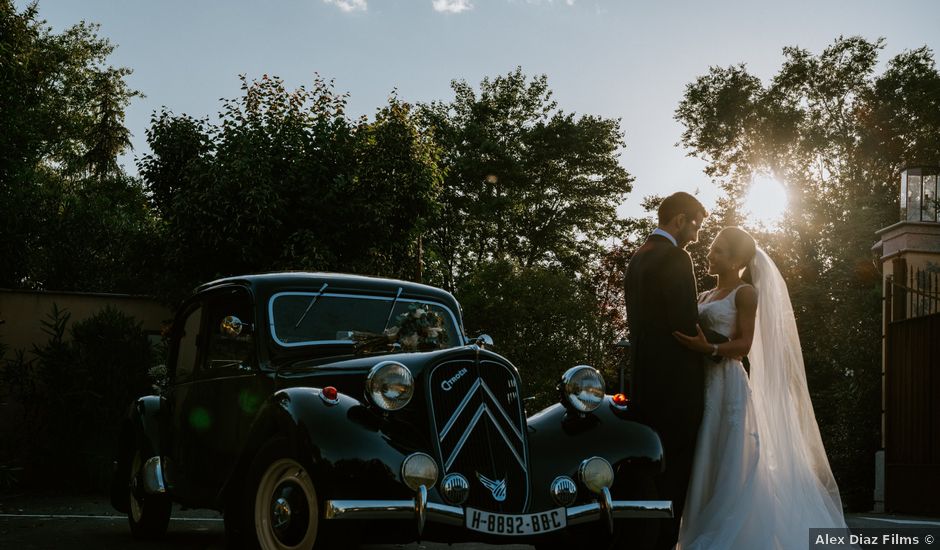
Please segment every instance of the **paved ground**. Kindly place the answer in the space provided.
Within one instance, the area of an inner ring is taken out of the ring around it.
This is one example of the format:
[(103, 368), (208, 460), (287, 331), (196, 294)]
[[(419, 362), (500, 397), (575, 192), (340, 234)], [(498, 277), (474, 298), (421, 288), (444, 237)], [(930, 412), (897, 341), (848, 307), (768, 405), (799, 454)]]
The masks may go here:
[[(219, 550), (224, 549), (224, 533), (221, 519), (218, 514), (210, 512), (174, 510), (167, 538), (160, 542), (141, 543), (130, 538), (126, 517), (115, 512), (104, 497), (14, 495), (0, 498), (0, 548), (23, 550), (56, 548), (66, 550), (92, 548), (106, 550), (140, 549)], [(929, 518), (868, 513), (847, 515), (849, 527), (863, 527), (928, 526), (940, 528), (940, 518)], [(529, 550), (532, 546), (520, 545), (493, 546), (481, 544), (460, 544), (451, 546), (431, 543), (406, 545), (382, 545), (362, 546), (363, 550), (421, 549), (440, 550), (451, 548), (461, 550), (478, 550), (499, 548), (503, 550)]]
[[(54, 495), (38, 496), (14, 495), (0, 498), (0, 550), (12, 549), (21, 550), (81, 550), (93, 548), (97, 550), (150, 550), (163, 549), (186, 550), (221, 550), (225, 548), (223, 523), (220, 514), (213, 512), (174, 509), (166, 538), (159, 542), (143, 542), (132, 539), (126, 517), (112, 508), (106, 497), (98, 496), (62, 496)], [(363, 545), (360, 550), (442, 550), (446, 549), (467, 550), (533, 550), (529, 545), (511, 545), (495, 546), (483, 544), (458, 544), (415, 543), (406, 545)]]

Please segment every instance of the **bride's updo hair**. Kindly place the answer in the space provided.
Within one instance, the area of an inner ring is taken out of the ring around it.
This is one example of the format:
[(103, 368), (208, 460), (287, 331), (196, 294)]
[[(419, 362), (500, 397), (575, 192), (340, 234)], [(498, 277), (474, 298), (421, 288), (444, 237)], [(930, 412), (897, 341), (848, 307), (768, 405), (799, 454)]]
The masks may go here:
[[(750, 234), (738, 227), (725, 227), (719, 232), (719, 236), (723, 236), (728, 247), (730, 255), (735, 260), (740, 262), (742, 266), (748, 266), (756, 253), (756, 242)], [(742, 278), (750, 283), (749, 270), (746, 270)]]

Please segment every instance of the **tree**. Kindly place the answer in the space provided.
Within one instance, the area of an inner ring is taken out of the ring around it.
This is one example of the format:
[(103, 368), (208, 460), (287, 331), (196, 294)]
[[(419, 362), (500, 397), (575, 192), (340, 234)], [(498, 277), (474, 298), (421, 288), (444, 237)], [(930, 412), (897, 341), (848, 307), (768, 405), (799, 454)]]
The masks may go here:
[(0, 91), (0, 254), (6, 260), (0, 264), (0, 286), (95, 290), (125, 290), (127, 269), (115, 273), (111, 268), (128, 264), (125, 251), (130, 250), (148, 218), (140, 186), (123, 174), (115, 159), (129, 147), (129, 133), (123, 125), (123, 110), (137, 93), (125, 85), (130, 69), (107, 66), (107, 60), (115, 47), (97, 35), (97, 26), (81, 23), (55, 35), (38, 17), (37, 4), (31, 4), (19, 13), (11, 0), (0, 0), (0, 64), (3, 68)]
[(95, 75), (92, 80), (93, 105), (92, 118), (85, 137), (86, 149), (82, 157), (82, 163), (90, 174), (99, 179), (120, 175), (121, 170), (117, 162), (117, 157), (131, 146), (129, 130), (124, 126), (124, 111), (131, 97), (141, 94), (134, 92), (128, 92), (123, 79), (131, 73), (127, 68), (117, 69), (109, 68)]
[(742, 65), (712, 69), (688, 85), (675, 117), (686, 126), (681, 140), (691, 153), (709, 162), (706, 171), (727, 191), (726, 218), (739, 221), (738, 211), (753, 173), (771, 172), (787, 185), (792, 204), (780, 232), (757, 231), (761, 245), (772, 255), (787, 280), (800, 332), (809, 383), (820, 426), (847, 505), (855, 508), (870, 505), (874, 453), (879, 445), (880, 377), (880, 279), (870, 251), (875, 231), (898, 220), (897, 176), (902, 163), (913, 161), (937, 162), (940, 94), (940, 83), (930, 50), (923, 48), (895, 56), (881, 75), (876, 74), (878, 55), (884, 43), (856, 37), (840, 37), (818, 55), (793, 47), (784, 49), (785, 60), (779, 72), (765, 85)]
[(570, 274), (585, 269), (589, 260), (598, 256), (597, 243), (614, 234), (618, 225), (616, 209), (631, 188), (631, 178), (618, 162), (616, 155), (623, 144), (618, 121), (590, 115), (577, 117), (556, 108), (545, 75), (528, 79), (519, 67), (511, 73), (481, 82), (478, 94), (466, 81), (451, 82), (455, 95), (453, 102), (434, 102), (421, 106), (422, 124), (432, 132), (442, 149), (442, 168), (445, 173), (440, 212), (428, 234), (430, 262), (438, 267), (435, 282), (451, 289), (486, 261), (509, 259), (525, 267), (544, 265), (562, 266)]
[(596, 116), (568, 114), (556, 106), (545, 75), (527, 78), (519, 67), (508, 74), (482, 80), (477, 90), (465, 81), (453, 81), (454, 100), (420, 105), (420, 122), (439, 143), (443, 185), (437, 213), (429, 219), (425, 239), (429, 281), (454, 291), (465, 307), (467, 328), (471, 333), (484, 331), (495, 337), (499, 352), (513, 359), (526, 378), (526, 393), (537, 399), (531, 406), (543, 406), (558, 398), (553, 389), (560, 374), (573, 365), (589, 363), (603, 370), (614, 388), (619, 360), (614, 345), (623, 328), (623, 312), (618, 310), (617, 294), (611, 287), (617, 260), (604, 257), (603, 241), (619, 233), (622, 225), (615, 210), (630, 190), (632, 178), (618, 163), (617, 155), (623, 144), (619, 121)]
[[(337, 231), (342, 233), (340, 241), (346, 243), (340, 260), (349, 264), (357, 257), (367, 257), (372, 265), (367, 271), (388, 273), (407, 278), (416, 277), (420, 258), (419, 241), (428, 228), (429, 220), (436, 214), (441, 186), (441, 176), (438, 160), (440, 152), (430, 135), (419, 129), (411, 105), (402, 102), (393, 94), (388, 104), (379, 110), (374, 122), (361, 125), (356, 132), (356, 168), (355, 187), (345, 194), (354, 199), (345, 205), (351, 216)], [(384, 239), (376, 239), (376, 234), (382, 234)]]
[(31, 213), (32, 221), (39, 226), (34, 229), (35, 239), (28, 262), (31, 286), (47, 289), (92, 292), (115, 292), (149, 294), (152, 290), (149, 272), (140, 269), (149, 264), (149, 256), (155, 244), (155, 228), (144, 190), (136, 180), (124, 175), (109, 176), (102, 179), (86, 178), (73, 185), (51, 174), (44, 178), (33, 180), (38, 184), (36, 209)]
[(416, 274), (418, 238), (433, 210), (440, 185), (436, 147), (428, 135), (419, 129), (409, 105), (392, 96), (371, 122), (365, 119), (351, 120), (345, 113), (346, 95), (336, 93), (331, 83), (317, 77), (311, 89), (287, 90), (279, 78), (266, 76), (254, 82), (243, 78), (243, 96), (224, 102), (218, 125), (165, 112), (155, 115), (147, 137), (153, 152), (142, 159), (139, 168), (159, 213), (169, 270), (179, 277), (161, 283), (167, 296), (177, 299), (196, 284), (221, 276), (286, 269), (328, 270), (409, 278)]

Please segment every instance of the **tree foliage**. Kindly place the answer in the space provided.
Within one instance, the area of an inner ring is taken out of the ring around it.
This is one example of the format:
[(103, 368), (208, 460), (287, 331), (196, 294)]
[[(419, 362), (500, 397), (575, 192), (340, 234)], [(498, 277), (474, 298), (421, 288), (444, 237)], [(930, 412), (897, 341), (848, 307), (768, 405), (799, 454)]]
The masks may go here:
[(196, 284), (218, 276), (283, 269), (330, 270), (410, 278), (417, 272), (417, 239), (435, 208), (440, 186), (436, 144), (416, 126), (411, 106), (393, 95), (371, 120), (352, 120), (345, 114), (346, 96), (335, 92), (331, 83), (317, 77), (311, 89), (287, 90), (280, 79), (266, 76), (254, 82), (243, 78), (242, 97), (225, 101), (217, 124), (163, 111), (155, 115), (147, 135), (152, 151), (140, 161), (140, 171), (160, 219), (164, 245), (163, 258), (176, 278), (162, 283), (168, 294), (176, 297)]
[(129, 147), (129, 132), (124, 126), (124, 108), (139, 93), (128, 88), (125, 81), (131, 70), (106, 65), (115, 47), (97, 35), (97, 25), (80, 23), (56, 35), (39, 18), (35, 3), (18, 12), (10, 0), (0, 0), (0, 64), (3, 76), (0, 80), (0, 234), (5, 235), (0, 241), (0, 286), (96, 290), (117, 290), (129, 281), (112, 275), (112, 268), (128, 262), (125, 252), (132, 249), (132, 242), (142, 237), (148, 216), (142, 189), (120, 171), (116, 158)]
[(871, 250), (876, 231), (897, 221), (899, 170), (907, 163), (936, 163), (940, 144), (940, 82), (931, 51), (925, 48), (905, 52), (891, 59), (883, 73), (877, 74), (878, 57), (884, 43), (856, 37), (840, 37), (818, 55), (796, 47), (784, 48), (785, 59), (778, 73), (765, 84), (742, 65), (714, 68), (688, 85), (675, 117), (686, 127), (681, 140), (692, 154), (708, 161), (707, 171), (728, 193), (723, 210), (724, 222), (741, 222), (741, 204), (754, 173), (771, 173), (787, 186), (791, 204), (780, 231), (757, 231), (762, 246), (773, 256), (788, 282), (800, 332), (810, 388), (833, 466), (849, 506), (866, 507), (872, 493), (874, 452), (879, 447), (880, 375), (880, 279)]
[(623, 143), (618, 120), (568, 113), (557, 108), (544, 75), (528, 79), (519, 68), (506, 75), (483, 79), (477, 91), (465, 81), (452, 81), (455, 98), (450, 102), (433, 102), (421, 107), (422, 124), (430, 129), (443, 150), (441, 165), (445, 173), (440, 213), (428, 232), (429, 247), (440, 278), (433, 282), (453, 289), (477, 267), (489, 261), (510, 260), (521, 266), (560, 266), (569, 274), (585, 270), (589, 260), (597, 257), (599, 242), (617, 232), (616, 208), (630, 190), (632, 179), (618, 163), (617, 155)]
[(534, 405), (546, 405), (556, 398), (554, 386), (562, 371), (576, 364), (590, 363), (606, 371), (613, 387), (619, 358), (612, 347), (623, 325), (623, 314), (608, 287), (615, 262), (605, 260), (603, 241), (620, 233), (622, 221), (617, 219), (616, 208), (631, 189), (632, 179), (617, 161), (623, 143), (619, 120), (563, 112), (553, 101), (546, 75), (527, 77), (519, 67), (508, 74), (482, 80), (477, 89), (464, 81), (452, 81), (454, 99), (420, 106), (420, 121), (440, 145), (443, 182), (438, 211), (428, 224), (425, 238), (428, 281), (455, 291), (466, 312), (466, 324), (471, 333), (485, 331), (495, 337), (499, 349), (525, 373), (529, 395), (536, 398)]

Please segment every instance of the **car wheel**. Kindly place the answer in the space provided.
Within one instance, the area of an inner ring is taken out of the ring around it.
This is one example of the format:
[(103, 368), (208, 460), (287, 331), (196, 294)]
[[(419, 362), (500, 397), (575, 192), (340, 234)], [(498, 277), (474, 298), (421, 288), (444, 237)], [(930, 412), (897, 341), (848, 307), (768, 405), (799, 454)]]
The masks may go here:
[(293, 457), (285, 440), (277, 439), (268, 443), (256, 457), (252, 465), (246, 492), (248, 499), (247, 514), (251, 524), (246, 534), (253, 534), (256, 547), (266, 550), (310, 549), (314, 547), (320, 530), (320, 518), (317, 494), (313, 480), (307, 468)]
[(128, 471), (128, 493), (129, 497), (128, 518), (132, 535), (139, 539), (158, 539), (165, 535), (169, 521), (172, 503), (168, 496), (163, 494), (147, 494), (143, 488), (142, 477), (143, 458), (140, 449), (135, 449)]

